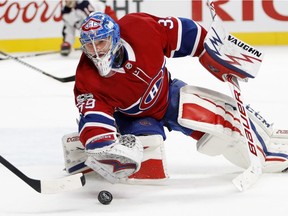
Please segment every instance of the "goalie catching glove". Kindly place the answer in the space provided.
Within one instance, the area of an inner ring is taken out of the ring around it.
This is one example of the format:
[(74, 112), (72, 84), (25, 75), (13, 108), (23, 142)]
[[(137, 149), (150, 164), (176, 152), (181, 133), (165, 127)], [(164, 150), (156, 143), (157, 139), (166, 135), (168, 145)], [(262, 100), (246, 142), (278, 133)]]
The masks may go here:
[(103, 146), (99, 147), (99, 142), (91, 143), (86, 146), (86, 152), (88, 157), (85, 163), (88, 166), (112, 183), (116, 183), (118, 180), (126, 178), (140, 169), (143, 156), (143, 148), (139, 140), (136, 136), (132, 135), (119, 135), (116, 140), (113, 144), (107, 146)]

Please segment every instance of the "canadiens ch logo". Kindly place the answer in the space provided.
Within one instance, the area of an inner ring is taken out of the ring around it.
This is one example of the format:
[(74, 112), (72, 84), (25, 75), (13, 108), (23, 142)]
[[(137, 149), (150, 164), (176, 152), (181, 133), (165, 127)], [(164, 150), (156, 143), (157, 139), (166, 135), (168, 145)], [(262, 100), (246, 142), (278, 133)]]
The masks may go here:
[(155, 104), (161, 92), (163, 85), (163, 81), (164, 73), (162, 69), (154, 78), (150, 83), (140, 102), (139, 106), (140, 110), (144, 110), (148, 109)]
[(137, 115), (150, 108), (156, 103), (162, 91), (163, 87), (163, 83), (165, 71), (165, 59), (162, 67), (155, 77), (152, 77), (152, 78), (139, 68), (135, 66), (130, 62), (126, 63), (125, 67), (127, 71), (131, 73), (146, 84), (147, 84), (148, 87), (146, 88), (145, 92), (142, 97), (137, 100), (134, 104), (125, 109), (117, 108), (123, 113), (125, 113), (129, 115)]
[(82, 30), (85, 31), (96, 30), (102, 28), (100, 24), (101, 22), (101, 20), (96, 19), (92, 18), (90, 19), (85, 23), (82, 26)]

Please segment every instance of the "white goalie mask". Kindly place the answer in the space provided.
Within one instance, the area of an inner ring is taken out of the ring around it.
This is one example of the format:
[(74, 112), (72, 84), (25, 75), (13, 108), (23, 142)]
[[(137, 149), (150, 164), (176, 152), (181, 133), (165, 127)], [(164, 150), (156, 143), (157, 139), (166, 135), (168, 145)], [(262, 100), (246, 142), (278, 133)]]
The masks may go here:
[(112, 68), (117, 52), (121, 47), (119, 26), (112, 18), (105, 14), (100, 12), (93, 12), (85, 19), (82, 25), (80, 33), (80, 41), (82, 45), (82, 49), (86, 55), (90, 58), (98, 70), (100, 76), (104, 77), (108, 77), (113, 75)]

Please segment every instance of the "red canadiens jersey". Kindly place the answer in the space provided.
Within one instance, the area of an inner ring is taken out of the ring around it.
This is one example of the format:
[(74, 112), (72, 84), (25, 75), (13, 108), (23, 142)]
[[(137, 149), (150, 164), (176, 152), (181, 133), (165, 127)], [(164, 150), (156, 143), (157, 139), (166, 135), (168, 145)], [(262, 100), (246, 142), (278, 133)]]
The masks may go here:
[(199, 56), (203, 49), (203, 41), (206, 35), (206, 30), (196, 23), (189, 19), (173, 17), (162, 18), (143, 13), (133, 13), (125, 16), (118, 21), (120, 29), (121, 38), (127, 57), (121, 68), (117, 69), (115, 74), (108, 78), (101, 77), (92, 61), (83, 54), (78, 65), (76, 73), (76, 78), (74, 90), (76, 103), (79, 110), (81, 119), (79, 125), (80, 140), (85, 145), (96, 142), (104, 146), (108, 143), (114, 141), (116, 131), (115, 120), (112, 115), (116, 110), (128, 115), (138, 117), (150, 117), (160, 120), (165, 114), (168, 104), (168, 98), (170, 78), (165, 63), (165, 57)]

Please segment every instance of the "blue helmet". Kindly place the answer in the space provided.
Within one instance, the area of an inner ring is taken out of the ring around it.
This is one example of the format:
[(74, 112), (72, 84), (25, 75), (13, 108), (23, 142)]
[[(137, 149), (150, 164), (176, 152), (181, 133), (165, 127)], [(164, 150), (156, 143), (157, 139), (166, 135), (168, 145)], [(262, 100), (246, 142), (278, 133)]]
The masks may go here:
[[(109, 75), (111, 71), (114, 60), (117, 52), (121, 48), (120, 35), (120, 31), (119, 26), (111, 17), (106, 14), (99, 12), (92, 12), (83, 22), (80, 31), (80, 41), (82, 45), (82, 48), (84, 52), (93, 62), (97, 68), (100, 75), (105, 77)], [(105, 48), (105, 53), (98, 54), (100, 53), (96, 46), (97, 41), (106, 41), (108, 47)], [(93, 52), (89, 51), (88, 45), (93, 48)]]

